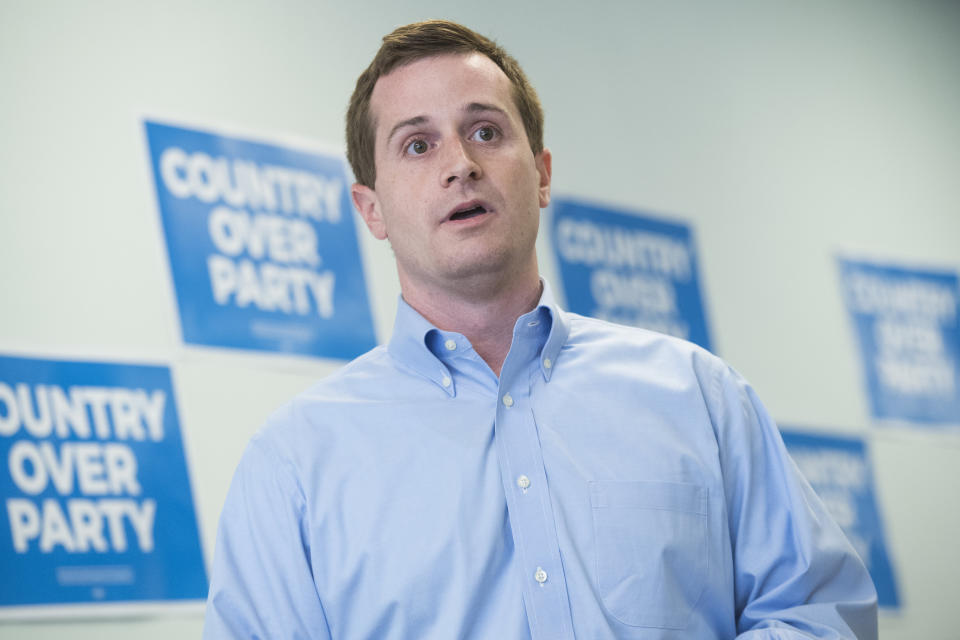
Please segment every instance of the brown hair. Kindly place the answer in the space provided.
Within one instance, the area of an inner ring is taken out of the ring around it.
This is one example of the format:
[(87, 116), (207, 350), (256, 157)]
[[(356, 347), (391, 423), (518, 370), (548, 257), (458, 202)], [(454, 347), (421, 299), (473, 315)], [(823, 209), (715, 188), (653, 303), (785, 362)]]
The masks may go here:
[(377, 80), (399, 67), (427, 57), (443, 54), (481, 53), (496, 63), (509, 79), (513, 87), (513, 96), (521, 117), (533, 153), (537, 155), (543, 148), (543, 111), (536, 93), (517, 61), (493, 41), (459, 24), (443, 20), (430, 20), (400, 27), (383, 37), (383, 43), (369, 66), (359, 77), (349, 103), (346, 120), (347, 156), (358, 182), (373, 189), (376, 178), (375, 155), (375, 124), (370, 109), (370, 101)]

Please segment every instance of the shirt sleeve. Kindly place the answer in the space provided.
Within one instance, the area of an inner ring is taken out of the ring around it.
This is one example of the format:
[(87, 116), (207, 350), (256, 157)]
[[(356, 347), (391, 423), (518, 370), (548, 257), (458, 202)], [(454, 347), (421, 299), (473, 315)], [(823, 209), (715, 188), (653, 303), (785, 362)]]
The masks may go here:
[(724, 365), (715, 376), (710, 402), (719, 448), (734, 565), (734, 583), (738, 638), (742, 640), (798, 640), (802, 638), (855, 638), (859, 640), (877, 640), (877, 594), (866, 568), (786, 451), (779, 431), (750, 386), (734, 371)]
[(246, 639), (285, 638), (330, 640), (329, 629), (313, 578), (306, 524), (306, 502), (290, 463), (281, 459), (260, 439), (255, 437), (247, 447), (232, 481), (219, 523), (207, 603), (203, 637), (208, 640), (242, 638)]

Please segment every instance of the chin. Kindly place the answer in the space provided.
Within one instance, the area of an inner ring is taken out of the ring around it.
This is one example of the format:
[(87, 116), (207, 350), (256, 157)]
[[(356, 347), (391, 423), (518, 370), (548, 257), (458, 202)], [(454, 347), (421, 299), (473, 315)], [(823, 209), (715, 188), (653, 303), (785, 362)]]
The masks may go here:
[(510, 251), (492, 251), (487, 253), (454, 256), (448, 266), (447, 272), (455, 277), (466, 277), (487, 275), (508, 269), (508, 265), (515, 264), (516, 260), (511, 259)]

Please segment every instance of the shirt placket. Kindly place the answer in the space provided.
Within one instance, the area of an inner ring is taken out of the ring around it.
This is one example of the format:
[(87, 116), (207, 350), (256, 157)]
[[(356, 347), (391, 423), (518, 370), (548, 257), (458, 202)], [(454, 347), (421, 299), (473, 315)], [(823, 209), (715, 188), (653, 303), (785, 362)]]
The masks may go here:
[[(495, 437), (503, 485), (506, 496), (511, 530), (515, 546), (518, 551), (525, 604), (533, 640), (550, 640), (574, 638), (566, 582), (560, 555), (556, 528), (539, 439), (530, 402), (530, 366), (539, 366), (535, 353), (519, 353), (513, 346), (500, 378), (495, 428)], [(529, 338), (526, 342), (526, 350), (535, 350)], [(515, 336), (515, 347), (520, 336)]]

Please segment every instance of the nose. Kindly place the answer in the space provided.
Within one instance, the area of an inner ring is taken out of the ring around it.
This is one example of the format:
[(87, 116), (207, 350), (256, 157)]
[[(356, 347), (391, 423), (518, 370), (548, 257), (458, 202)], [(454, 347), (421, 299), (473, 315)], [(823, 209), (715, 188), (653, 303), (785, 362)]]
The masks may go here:
[(451, 143), (448, 143), (441, 174), (441, 182), (444, 187), (453, 185), (459, 180), (476, 180), (482, 177), (482, 169), (472, 156), (468, 147), (464, 145), (462, 140), (457, 139)]

